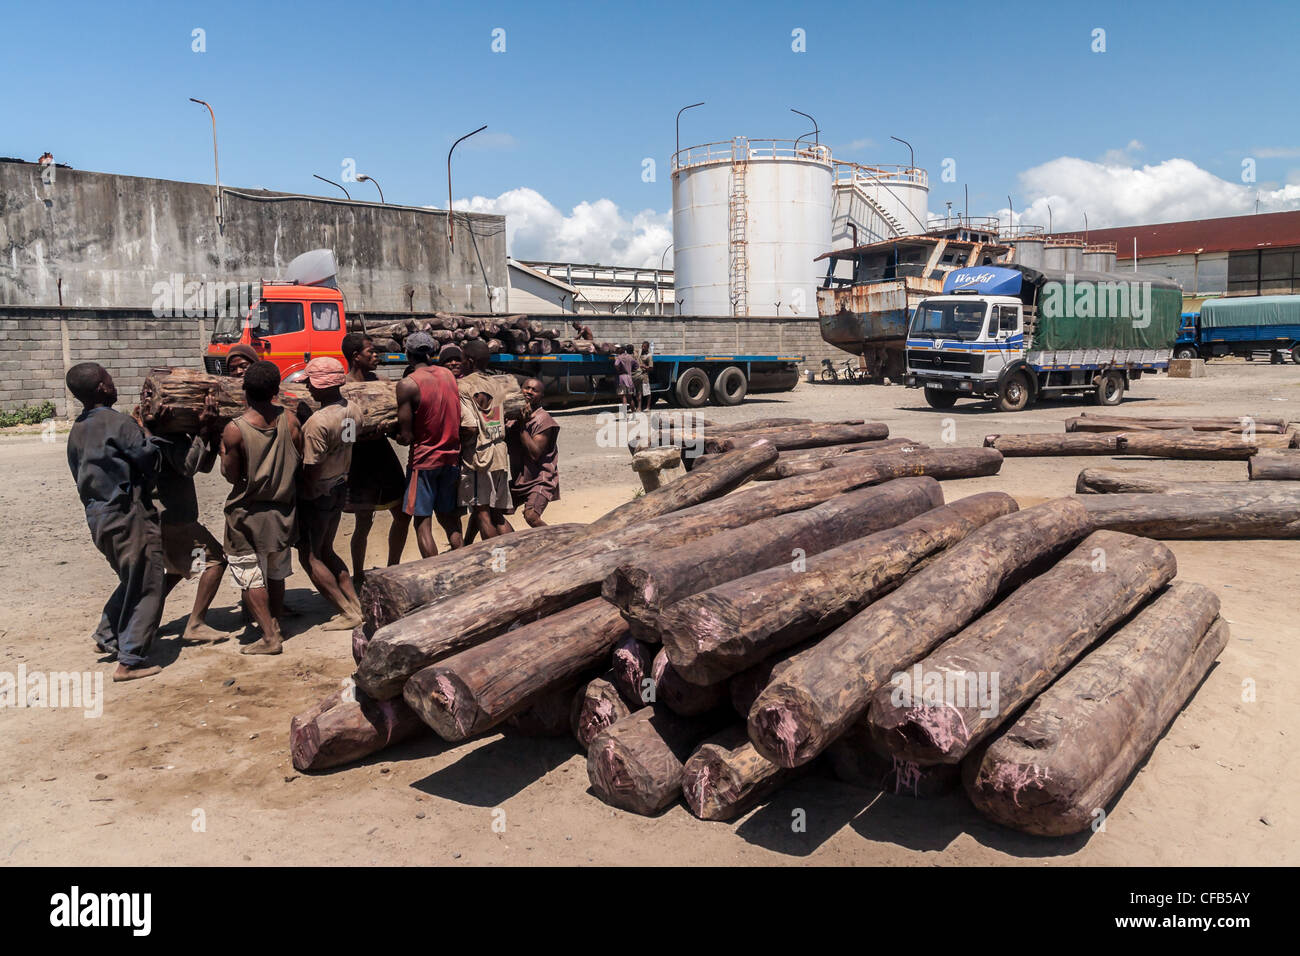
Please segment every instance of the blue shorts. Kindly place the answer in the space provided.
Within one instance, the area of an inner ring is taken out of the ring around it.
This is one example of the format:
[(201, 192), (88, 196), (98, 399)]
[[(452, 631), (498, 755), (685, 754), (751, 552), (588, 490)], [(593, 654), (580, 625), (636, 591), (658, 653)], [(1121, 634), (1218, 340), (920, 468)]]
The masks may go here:
[(457, 513), (460, 464), (408, 471), (402, 510), (408, 515), (426, 517), (435, 514)]

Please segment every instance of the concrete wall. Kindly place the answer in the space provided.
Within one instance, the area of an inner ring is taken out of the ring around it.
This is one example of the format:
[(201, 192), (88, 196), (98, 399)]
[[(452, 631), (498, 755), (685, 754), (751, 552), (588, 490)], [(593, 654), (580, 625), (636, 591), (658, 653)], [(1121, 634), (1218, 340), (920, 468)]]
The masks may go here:
[(503, 304), (507, 285), (504, 217), (457, 213), (454, 250), (449, 243), (446, 211), (231, 189), (224, 190), (224, 227), (218, 229), (214, 186), (58, 168), (52, 184), (44, 184), (37, 165), (0, 163), (0, 305), (60, 305), (60, 278), (63, 306), (79, 307), (151, 308), (157, 296), (153, 287), (179, 273), (185, 281), (246, 281), (278, 277), (293, 257), (315, 248), (333, 248), (339, 265), (339, 284), (353, 308), (380, 311), (491, 311), (493, 287)]
[(686, 317), (663, 316), (605, 317), (585, 314), (581, 320), (591, 327), (597, 340), (625, 344), (636, 344), (648, 340), (654, 343), (656, 351), (678, 353), (804, 355), (804, 366), (819, 370), (824, 357), (839, 363), (852, 356), (822, 341), (818, 318), (778, 318)]
[[(1138, 270), (1163, 276), (1181, 284), (1185, 295), (1192, 296), (1224, 293), (1227, 289), (1228, 275), (1228, 252), (1197, 254), (1191, 253), (1157, 257), (1139, 257)], [(1116, 270), (1121, 273), (1132, 269), (1133, 261), (1130, 253), (1130, 258), (1117, 260)]]
[(562, 314), (570, 311), (571, 294), (556, 286), (516, 268), (511, 267), (508, 271), (510, 282), (507, 311), (519, 313), (538, 314)]
[(0, 306), (0, 410), (8, 411), (52, 400), (58, 417), (73, 417), (80, 411), (76, 401), (68, 402), (64, 385), (65, 370), (82, 361), (96, 361), (108, 368), (119, 390), (119, 408), (128, 412), (138, 401), (140, 388), (149, 369), (156, 366), (184, 366), (200, 368), (211, 325), (200, 319), (156, 319), (149, 310), (44, 309)]

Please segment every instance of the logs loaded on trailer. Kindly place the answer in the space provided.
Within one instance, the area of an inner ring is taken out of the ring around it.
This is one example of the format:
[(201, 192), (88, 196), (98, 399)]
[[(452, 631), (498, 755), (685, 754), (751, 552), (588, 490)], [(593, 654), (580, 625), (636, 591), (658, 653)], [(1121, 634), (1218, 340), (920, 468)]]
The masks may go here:
[(1206, 494), (1162, 494), (1152, 493), (1081, 495), (1076, 498), (1085, 507), (1094, 528), (1115, 530), (1160, 539), (1286, 539), (1300, 537), (1300, 493), (1284, 486), (1289, 483), (1278, 482), (1282, 489), (1253, 491), (1248, 481), (1243, 491)]
[(1062, 836), (1084, 831), (1099, 818), (1206, 676), (1228, 639), (1228, 626), (1219, 614), (1219, 598), (1200, 585), (1177, 582), (1038, 696), (1021, 717), (964, 764), (963, 775), (967, 794), (980, 812), (1004, 826), (1037, 835)]
[(763, 569), (798, 561), (807, 556), (894, 525), (943, 504), (943, 495), (938, 482), (930, 478), (901, 479), (839, 495), (813, 508), (762, 519), (744, 527), (714, 534), (675, 548), (649, 553), (637, 561), (621, 565), (604, 582), (601, 595), (620, 608), (633, 627), (635, 636), (657, 644), (661, 611), (676, 601), (720, 583)]
[(757, 698), (749, 716), (749, 734), (759, 751), (782, 766), (798, 766), (814, 758), (865, 712), (871, 696), (892, 674), (908, 666), (961, 629), (1022, 574), (1074, 544), (1091, 530), (1087, 513), (1077, 500), (1059, 499), (997, 518), (958, 542), (886, 596), (878, 600), (804, 652), (791, 660)]
[(983, 440), (985, 447), (997, 448), (1005, 457), (1048, 457), (1052, 456), (1131, 455), (1159, 458), (1210, 460), (1245, 460), (1267, 448), (1287, 448), (1294, 439), (1292, 434), (1277, 435), (1257, 434), (1250, 438), (1234, 434), (1185, 431), (1150, 431), (1098, 433), (990, 435)]
[(1158, 541), (1107, 531), (1094, 532), (1052, 568), (1021, 586), (1007, 599), (875, 692), (867, 717), (870, 730), (881, 751), (921, 764), (956, 763), (1059, 676), (1103, 634), (1125, 619), (1176, 576), (1177, 566), (1173, 553)]
[(703, 683), (715, 683), (758, 664), (771, 655), (849, 620), (900, 582), (919, 561), (954, 545), (984, 526), (1016, 511), (1016, 501), (1002, 493), (985, 493), (930, 510), (902, 524), (809, 557), (799, 571), (788, 564), (727, 582), (675, 603), (663, 611), (661, 637), (670, 660), (686, 679)]
[(427, 332), (441, 344), (483, 338), (493, 353), (507, 352), (519, 354), (550, 354), (557, 353), (612, 354), (619, 348), (614, 343), (564, 340), (560, 328), (544, 327), (541, 322), (522, 315), (475, 317), (438, 312), (431, 317), (423, 316), (377, 324), (368, 324), (353, 317), (349, 322), (350, 331), (362, 332), (385, 344), (388, 351), (402, 351), (407, 337), (416, 331)]
[(1300, 481), (1300, 450), (1273, 450), (1252, 457), (1248, 462), (1248, 478), (1253, 481)]

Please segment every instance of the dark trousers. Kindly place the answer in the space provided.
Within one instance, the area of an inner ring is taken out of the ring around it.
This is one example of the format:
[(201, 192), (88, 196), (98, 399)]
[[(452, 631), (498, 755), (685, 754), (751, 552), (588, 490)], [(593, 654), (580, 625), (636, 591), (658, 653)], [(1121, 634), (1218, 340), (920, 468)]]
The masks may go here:
[(128, 511), (87, 509), (87, 520), (95, 545), (107, 559), (119, 579), (119, 584), (104, 607), (100, 623), (93, 636), (97, 645), (106, 652), (115, 652), (120, 663), (130, 668), (144, 663), (160, 621), (164, 596), (164, 563), (159, 519), (156, 512), (135, 502)]

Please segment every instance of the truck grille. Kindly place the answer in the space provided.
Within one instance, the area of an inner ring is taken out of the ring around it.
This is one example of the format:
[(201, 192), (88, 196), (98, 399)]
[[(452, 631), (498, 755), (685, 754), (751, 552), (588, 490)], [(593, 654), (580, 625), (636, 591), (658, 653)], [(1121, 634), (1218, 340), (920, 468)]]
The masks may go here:
[(958, 351), (917, 351), (909, 350), (907, 354), (907, 362), (912, 369), (980, 373), (984, 371), (984, 356)]
[(205, 356), (204, 359), (205, 371), (211, 375), (224, 375), (224, 362), (220, 358)]

